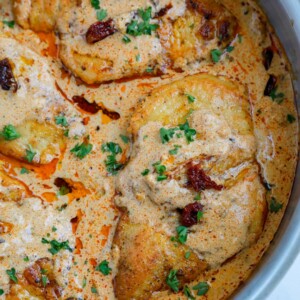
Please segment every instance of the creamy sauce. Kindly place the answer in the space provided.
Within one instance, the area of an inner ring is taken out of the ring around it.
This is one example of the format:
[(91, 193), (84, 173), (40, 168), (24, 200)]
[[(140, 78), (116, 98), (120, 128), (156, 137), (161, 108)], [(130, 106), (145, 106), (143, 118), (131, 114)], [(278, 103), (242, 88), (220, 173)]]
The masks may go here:
[[(234, 134), (230, 125), (210, 111), (199, 111), (189, 117), (190, 125), (205, 137), (205, 141), (200, 138), (188, 146), (184, 138), (176, 139), (176, 144), (182, 146), (176, 159), (176, 164), (202, 153), (225, 155), (234, 149), (228, 138), (234, 136), (237, 145), (251, 157), (255, 155), (259, 166), (249, 162), (256, 177), (254, 181), (220, 193), (217, 199), (206, 190), (202, 196), (203, 203), (207, 209), (206, 226), (197, 225), (188, 240), (188, 245), (201, 256), (205, 256), (212, 268), (196, 281), (207, 281), (211, 287), (207, 295), (207, 299), (221, 299), (229, 296), (250, 274), (267, 248), (279, 225), (288, 201), (294, 176), (297, 154), (297, 122), (290, 124), (287, 120), (287, 114), (297, 117), (289, 65), (273, 30), (268, 24), (264, 15), (254, 1), (242, 3), (230, 0), (221, 1), (239, 20), (241, 38), (233, 41), (234, 51), (223, 55), (219, 63), (213, 64), (210, 59), (190, 64), (184, 73), (170, 72), (161, 77), (141, 78), (102, 84), (97, 87), (77, 84), (74, 77), (64, 77), (61, 63), (57, 58), (51, 56), (47, 42), (29, 30), (24, 30), (16, 25), (11, 29), (0, 22), (0, 59), (7, 57), (14, 63), (13, 72), (20, 86), (16, 94), (0, 89), (0, 131), (7, 124), (19, 125), (29, 119), (35, 119), (39, 122), (47, 122), (63, 133), (67, 129), (55, 124), (55, 117), (63, 113), (68, 123), (69, 137), (62, 137), (62, 147), (51, 156), (43, 166), (28, 164), (24, 160), (0, 156), (5, 173), (17, 181), (7, 187), (1, 184), (0, 194), (26, 187), (27, 192), (17, 201), (0, 200), (0, 220), (14, 225), (11, 233), (0, 235), (0, 288), (8, 294), (10, 287), (6, 270), (14, 267), (19, 274), (37, 259), (43, 257), (54, 258), (56, 279), (63, 288), (63, 299), (74, 297), (85, 299), (114, 299), (113, 278), (117, 272), (111, 252), (112, 241), (119, 215), (114, 203), (129, 208), (136, 223), (148, 222), (171, 236), (175, 235), (176, 217), (171, 215), (167, 222), (161, 220), (166, 212), (174, 207), (185, 207), (187, 198), (190, 203), (196, 195), (173, 180), (157, 184), (155, 175), (141, 176), (141, 172), (157, 161), (169, 159), (168, 152), (174, 145), (165, 146), (159, 141), (158, 132), (162, 125), (156, 122), (149, 123), (141, 128), (133, 147), (131, 141), (127, 145), (119, 135), (130, 136), (128, 129), (132, 113), (138, 105), (153, 89), (193, 74), (204, 73), (226, 76), (247, 88), (254, 127), (252, 134), (247, 137)], [(105, 46), (98, 46), (92, 51), (99, 51), (99, 56), (108, 57), (122, 70), (126, 70), (129, 61), (140, 55), (139, 69), (146, 69), (149, 59), (154, 61), (160, 51), (160, 46), (154, 37), (140, 36), (125, 48), (121, 41), (123, 34), (118, 33), (105, 40)], [(58, 26), (62, 36), (62, 43), (80, 50), (82, 54), (90, 54), (82, 36), (90, 25), (97, 20), (95, 11), (87, 1), (82, 1), (82, 7), (71, 9)], [(284, 206), (278, 213), (268, 213), (263, 233), (257, 243), (239, 253), (235, 258), (220, 266), (226, 259), (247, 246), (247, 232), (241, 224), (249, 224), (250, 196), (257, 191), (259, 200), (265, 197), (269, 202), (273, 196)], [(158, 2), (153, 8), (157, 12), (170, 1), (114, 1), (102, 0), (101, 5), (116, 22), (120, 31), (132, 17), (132, 11), (139, 8), (145, 8)], [(101, 150), (102, 143), (117, 142), (124, 151), (116, 157), (125, 163), (130, 158), (130, 162), (116, 177), (108, 175), (105, 164), (108, 155)], [(91, 115), (79, 110), (69, 100), (75, 95), (83, 95), (90, 102), (103, 103), (105, 107), (120, 114), (120, 119), (112, 120), (101, 112)], [(284, 102), (279, 104), (262, 95), (270, 74), (274, 74), (280, 79), (278, 91), (285, 93)], [(54, 256), (48, 251), (49, 245), (41, 242), (42, 238), (64, 241), (68, 240), (73, 252), (63, 250)], [(70, 151), (88, 136), (93, 149), (82, 161)], [(67, 178), (78, 185), (70, 193), (62, 196), (54, 182), (54, 178)], [(277, 49), (270, 69), (266, 71), (262, 62), (262, 50), (272, 44)], [(185, 1), (175, 0), (169, 13), (171, 18), (184, 14)], [(1, 20), (13, 20), (9, 1), (2, 1), (0, 5)], [(182, 293), (158, 292), (152, 297), (164, 299), (187, 299)], [(95, 270), (95, 266), (105, 259), (113, 270), (107, 277)], [(263, 190), (257, 176), (258, 172), (273, 188), (269, 191)], [(229, 215), (221, 225), (214, 216), (215, 212)], [(77, 216), (79, 220), (76, 229), (70, 222)], [(48, 163), (54, 157), (58, 160), (52, 168)], [(21, 167), (27, 167), (29, 174), (21, 174)], [(122, 192), (123, 197), (116, 197), (116, 188)], [(206, 124), (210, 124), (210, 130), (206, 130)], [(243, 198), (242, 202), (231, 198)], [(64, 93), (59, 92), (57, 84)], [(23, 260), (28, 256), (29, 262)]]

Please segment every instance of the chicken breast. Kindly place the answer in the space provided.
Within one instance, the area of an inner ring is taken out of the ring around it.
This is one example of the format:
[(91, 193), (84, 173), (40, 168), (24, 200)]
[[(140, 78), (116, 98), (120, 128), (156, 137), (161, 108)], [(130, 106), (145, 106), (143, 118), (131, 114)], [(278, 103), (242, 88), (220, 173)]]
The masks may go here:
[[(133, 154), (133, 158), (119, 177), (118, 186), (120, 193), (116, 200), (117, 205), (128, 211), (128, 219), (131, 225), (124, 226), (122, 218), (116, 234), (125, 238), (115, 241), (117, 246), (126, 247), (124, 251), (120, 250), (119, 271), (117, 276), (116, 293), (120, 296), (129, 286), (132, 290), (126, 299), (135, 299), (137, 295), (146, 298), (158, 289), (163, 290), (168, 286), (162, 284), (166, 279), (164, 261), (152, 259), (147, 249), (155, 249), (152, 253), (162, 253), (170, 241), (158, 242), (150, 242), (156, 238), (156, 232), (148, 235), (148, 231), (155, 230), (162, 236), (166, 235), (174, 241), (180, 241), (181, 246), (187, 247), (199, 258), (208, 264), (208, 268), (217, 267), (257, 240), (263, 228), (267, 210), (264, 187), (261, 183), (258, 165), (255, 158), (256, 149), (248, 99), (243, 87), (235, 84), (225, 78), (202, 74), (189, 77), (154, 90), (132, 117), (131, 129), (135, 138)], [(145, 262), (145, 268), (141, 264), (133, 269), (129, 267), (132, 263), (130, 252), (134, 252), (134, 259), (139, 256), (138, 262)], [(150, 279), (154, 272), (149, 261), (155, 261), (156, 281)], [(151, 283), (144, 289), (139, 289), (148, 279)], [(143, 245), (145, 251), (138, 251), (139, 245)], [(132, 240), (132, 230), (136, 231)], [(137, 237), (146, 238), (143, 242)], [(181, 285), (189, 280), (183, 279)], [(197, 275), (188, 279), (196, 279)]]

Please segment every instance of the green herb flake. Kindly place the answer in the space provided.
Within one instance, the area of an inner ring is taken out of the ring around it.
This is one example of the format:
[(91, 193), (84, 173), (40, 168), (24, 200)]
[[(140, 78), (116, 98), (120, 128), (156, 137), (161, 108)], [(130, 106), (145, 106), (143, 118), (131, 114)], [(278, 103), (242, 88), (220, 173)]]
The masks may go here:
[(41, 280), (42, 278), (42, 283), (43, 287), (47, 287), (46, 286), (48, 282), (48, 277), (46, 275), (42, 275)]
[(282, 203), (278, 202), (276, 198), (272, 197), (271, 199), (269, 209), (270, 207), (270, 212), (275, 213), (277, 213), (282, 209), (283, 205)]
[(279, 93), (277, 93), (278, 87), (277, 85), (270, 93), (270, 98), (271, 96), (272, 101), (277, 102), (275, 103), (280, 104), (284, 101), (285, 95), (285, 94), (281, 92)]
[(176, 226), (177, 236), (177, 241), (182, 244), (185, 244), (187, 240), (188, 230), (188, 228), (184, 226), (178, 226), (177, 228)]
[(0, 296), (4, 294), (4, 290), (2, 289), (0, 289)]
[(93, 8), (96, 9), (100, 9), (100, 1), (98, 0), (92, 0), (90, 1)]
[(227, 52), (229, 53), (233, 51), (234, 50), (234, 46), (228, 46), (226, 49)]
[(125, 144), (128, 144), (130, 140), (127, 136), (120, 134), (120, 137)]
[(28, 256), (25, 256), (23, 259), (24, 262), (29, 262), (29, 260), (30, 260)]
[(11, 141), (17, 139), (21, 136), (16, 130), (16, 129), (13, 125), (9, 124), (5, 126), (4, 127), (2, 132), (0, 132), (0, 136), (3, 136), (6, 141)]
[(151, 73), (155, 70), (153, 68), (149, 67), (147, 67), (146, 70), (147, 73)]
[(74, 251), (70, 248), (69, 243), (69, 241), (58, 242), (57, 240), (53, 240), (49, 241), (47, 239), (43, 238), (41, 240), (43, 244), (50, 244), (51, 248), (48, 249), (49, 252), (53, 255), (57, 254), (59, 251), (63, 250), (67, 250), (71, 252)]
[(149, 174), (150, 170), (148, 169), (146, 169), (142, 171), (141, 174), (143, 176), (145, 176)]
[(159, 182), (166, 180), (168, 178), (167, 175), (158, 175), (156, 179), (157, 179), (158, 183)]
[(200, 296), (204, 295), (208, 292), (209, 288), (209, 284), (208, 286), (207, 282), (201, 282), (199, 283), (191, 289), (198, 291), (197, 292), (197, 295)]
[(57, 230), (57, 229), (54, 225), (52, 228), (52, 232), (56, 232)]
[(163, 144), (167, 143), (172, 139), (174, 135), (176, 130), (178, 130), (177, 128), (173, 128), (167, 129), (162, 127), (159, 132), (160, 133), (160, 137)]
[(203, 212), (202, 211), (198, 211), (197, 214), (197, 219), (198, 223), (202, 218), (203, 216)]
[(128, 36), (124, 35), (122, 39), (122, 41), (126, 44), (130, 43), (131, 41), (131, 40)]
[(77, 157), (80, 159), (82, 159), (88, 155), (92, 150), (93, 149), (93, 145), (84, 141), (84, 142), (80, 144), (76, 144), (74, 148), (71, 149), (71, 153), (72, 153)]
[(98, 271), (99, 271), (104, 275), (106, 276), (109, 275), (112, 269), (109, 266), (109, 265), (108, 261), (104, 260), (97, 266), (96, 266), (95, 270)]
[(166, 284), (171, 288), (172, 292), (173, 290), (176, 294), (179, 290), (179, 281), (176, 275), (177, 274), (177, 270), (170, 270), (170, 271), (166, 279)]
[(211, 56), (212, 60), (214, 63), (218, 63), (220, 60), (222, 54), (223, 54), (221, 50), (217, 49), (213, 49), (212, 51), (211, 49)]
[(296, 120), (296, 119), (293, 115), (289, 114), (287, 116), (287, 121), (291, 124), (295, 122)]
[(15, 21), (13, 20), (9, 21), (3, 20), (2, 23), (10, 28), (14, 28), (15, 24)]
[(63, 196), (69, 194), (70, 192), (69, 188), (66, 186), (61, 186), (59, 189), (58, 195), (61, 196)]
[(64, 127), (70, 126), (69, 125), (65, 116), (63, 115), (59, 115), (55, 117), (55, 123), (58, 125), (62, 125)]
[(184, 286), (183, 293), (184, 291), (184, 295), (188, 298), (187, 299), (191, 300), (195, 300), (195, 298), (192, 292), (188, 286)]
[(29, 170), (27, 168), (23, 167), (22, 167), (20, 171), (20, 174), (28, 174), (29, 172)]
[(91, 287), (91, 292), (95, 294), (99, 293), (98, 292), (96, 288), (97, 287)]
[(169, 150), (169, 154), (172, 155), (177, 155), (178, 153), (179, 148), (181, 148), (181, 146), (179, 145), (174, 145), (174, 149)]
[(140, 54), (137, 54), (136, 56), (136, 60), (137, 62), (141, 62), (141, 58)]
[(136, 20), (132, 20), (127, 26), (126, 33), (133, 36), (150, 35), (152, 34), (152, 31), (156, 31), (159, 27), (158, 24), (150, 24), (151, 17), (152, 13), (152, 9), (153, 8), (149, 7), (145, 10), (141, 9), (138, 10), (138, 14), (142, 21), (140, 22)]
[(11, 268), (10, 270), (6, 270), (6, 273), (13, 282), (18, 283), (18, 279), (16, 275), (16, 271), (15, 268)]
[(82, 283), (82, 288), (85, 288), (87, 283), (87, 281), (86, 277), (84, 277)]
[(109, 143), (102, 144), (102, 146), (101, 148), (103, 153), (105, 153), (107, 152), (112, 154), (108, 155), (106, 160), (104, 161), (106, 166), (107, 171), (112, 175), (116, 175), (120, 169), (121, 170), (123, 168), (123, 164), (117, 161), (116, 156), (117, 154), (121, 154), (122, 153), (122, 149), (119, 145), (119, 144), (112, 142), (107, 142)]
[(28, 145), (28, 149), (26, 149), (26, 156), (23, 158), (25, 159), (29, 162), (32, 162), (34, 157), (37, 153), (37, 152), (32, 149), (31, 145)]
[(112, 142), (109, 142), (101, 145), (103, 146), (101, 148), (103, 153), (108, 152), (109, 152), (114, 155), (120, 154), (122, 153), (122, 149), (119, 145), (119, 144)]
[(188, 143), (192, 142), (194, 141), (194, 137), (195, 137), (197, 133), (195, 129), (190, 128), (188, 121), (187, 120), (184, 124), (180, 124), (179, 126), (180, 130), (184, 131), (184, 134)]
[(189, 103), (194, 103), (196, 99), (194, 96), (187, 94), (186, 95)]
[(201, 195), (199, 192), (194, 198), (194, 200), (198, 201), (201, 200)]
[(240, 34), (238, 34), (238, 42), (241, 43), (242, 43), (243, 36)]
[(107, 16), (107, 10), (103, 9), (99, 9), (101, 10), (97, 10), (96, 15), (98, 20), (100, 21), (104, 20)]
[(185, 253), (185, 258), (188, 259), (190, 258), (191, 254), (191, 252), (189, 251)]

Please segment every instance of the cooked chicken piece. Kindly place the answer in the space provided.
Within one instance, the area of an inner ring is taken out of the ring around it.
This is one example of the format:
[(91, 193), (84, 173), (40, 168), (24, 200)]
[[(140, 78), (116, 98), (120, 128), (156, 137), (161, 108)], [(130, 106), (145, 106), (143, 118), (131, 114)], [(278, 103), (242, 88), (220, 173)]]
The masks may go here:
[(16, 127), (16, 131), (19, 135), (19, 137), (13, 140), (7, 140), (3, 137), (0, 137), (0, 152), (5, 155), (24, 161), (31, 163), (44, 164), (50, 163), (55, 158), (59, 156), (64, 146), (63, 130), (59, 129), (53, 125), (46, 123), (40, 123), (34, 120), (28, 120)]
[[(155, 291), (168, 288), (164, 285), (165, 269), (165, 247), (170, 241), (166, 240), (159, 242), (156, 237), (155, 228), (160, 231), (159, 236), (178, 233), (178, 225), (185, 226), (187, 235), (184, 244), (205, 261), (209, 268), (218, 266), (256, 241), (263, 230), (267, 209), (265, 197), (265, 190), (260, 179), (259, 168), (255, 158), (256, 149), (249, 104), (244, 87), (233, 83), (225, 78), (202, 74), (187, 77), (181, 80), (158, 88), (151, 93), (132, 118), (131, 129), (135, 139), (132, 159), (120, 175), (117, 184), (121, 194), (116, 199), (116, 205), (128, 211), (131, 226), (124, 226), (122, 218), (116, 236), (124, 236), (120, 243), (117, 237), (115, 244), (124, 247), (124, 255), (120, 250), (120, 262), (116, 288), (117, 295), (123, 295), (128, 287), (134, 287), (125, 299), (148, 298)], [(145, 277), (152, 283), (143, 289), (135, 288), (143, 286), (140, 280)], [(153, 272), (150, 261), (155, 261), (156, 280), (151, 279)], [(158, 255), (162, 260), (155, 260), (149, 253), (148, 248)], [(136, 251), (139, 244), (144, 250)]]
[(114, 243), (120, 256), (118, 264), (118, 273), (115, 279), (115, 290), (116, 296), (119, 300), (137, 299), (147, 299), (151, 296), (152, 292), (162, 290), (167, 288), (166, 279), (171, 270), (177, 270), (180, 287), (193, 280), (206, 269), (206, 263), (191, 252), (189, 259), (185, 259), (185, 253), (190, 250), (187, 246), (174, 244), (169, 237), (152, 228), (148, 225), (132, 224), (127, 214), (123, 214), (119, 223), (116, 235), (114, 239)]
[(53, 300), (60, 299), (62, 292), (61, 288), (56, 281), (53, 274), (53, 267), (54, 261), (48, 258), (42, 258), (37, 260), (34, 264), (24, 270), (23, 275), (18, 275), (18, 282), (12, 284), (10, 292), (5, 298), (9, 300), (18, 299), (40, 299)]
[[(57, 14), (57, 29), (60, 34), (60, 57), (64, 65), (73, 72), (75, 76), (79, 77), (88, 84), (97, 83), (143, 74), (167, 72), (167, 68), (184, 69), (191, 63), (205, 59), (210, 59), (212, 49), (224, 50), (235, 38), (238, 30), (237, 20), (224, 6), (217, 1), (197, 0), (187, 0), (173, 4), (169, 3), (162, 7), (163, 1), (154, 7), (145, 7), (145, 3), (141, 3), (141, 7), (136, 11), (129, 12), (126, 1), (120, 2), (120, 11), (112, 11), (105, 20), (97, 21), (95, 17), (96, 13), (89, 2), (83, 1), (77, 5), (72, 1), (61, 3), (61, 14)], [(31, 3), (23, 4), (29, 12), (33, 10), (33, 15), (43, 7), (43, 1), (35, 1)], [(31, 28), (47, 31), (52, 26), (46, 26), (42, 17), (41, 24), (34, 24)], [(14, 9), (20, 24), (26, 27), (30, 26), (30, 22), (26, 19), (25, 26), (21, 16), (21, 10)], [(52, 24), (56, 23), (52, 19), (53, 13), (59, 4), (55, 2), (51, 7), (49, 15)]]

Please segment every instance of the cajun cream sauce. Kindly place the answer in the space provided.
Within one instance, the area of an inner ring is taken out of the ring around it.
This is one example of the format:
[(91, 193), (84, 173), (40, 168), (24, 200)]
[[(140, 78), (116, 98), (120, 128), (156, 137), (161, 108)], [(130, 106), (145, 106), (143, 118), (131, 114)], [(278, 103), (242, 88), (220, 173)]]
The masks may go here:
[[(289, 198), (293, 181), (298, 151), (298, 122), (288, 122), (287, 115), (297, 118), (289, 64), (272, 28), (255, 1), (243, 1), (223, 0), (221, 1), (239, 21), (239, 35), (232, 43), (233, 51), (223, 54), (219, 62), (214, 64), (209, 58), (190, 65), (181, 73), (169, 72), (162, 76), (147, 76), (94, 85), (86, 85), (66, 72), (57, 56), (54, 34), (38, 34), (22, 29), (16, 23), (12, 29), (0, 21), (0, 60), (7, 58), (13, 63), (13, 72), (19, 86), (16, 93), (0, 90), (0, 131), (8, 124), (12, 124), (27, 137), (15, 141), (21, 152), (14, 152), (6, 145), (0, 156), (0, 222), (10, 223), (12, 227), (9, 232), (0, 233), (0, 289), (4, 290), (3, 300), (10, 293), (11, 281), (6, 271), (14, 268), (19, 275), (39, 258), (48, 257), (54, 260), (54, 271), (56, 280), (63, 289), (62, 298), (93, 299), (115, 299), (113, 279), (117, 272), (116, 259), (111, 250), (113, 239), (119, 216), (116, 204), (128, 208), (132, 220), (157, 226), (169, 235), (174, 237), (175, 221), (161, 222), (162, 215), (149, 201), (142, 205), (137, 204), (136, 198), (138, 194), (145, 195), (166, 211), (173, 206), (185, 207), (184, 199), (193, 198), (195, 194), (179, 186), (176, 181), (158, 184), (153, 175), (142, 177), (140, 173), (154, 162), (166, 157), (170, 149), (162, 144), (157, 134), (162, 124), (151, 122), (141, 128), (134, 143), (128, 129), (132, 115), (139, 104), (153, 89), (194, 74), (207, 73), (226, 77), (244, 87), (249, 97), (253, 128), (250, 136), (240, 136), (223, 120), (208, 112), (199, 111), (189, 117), (190, 126), (208, 136), (206, 142), (199, 140), (187, 147), (184, 138), (179, 138), (175, 143), (185, 149), (176, 159), (178, 163), (203, 152), (219, 155), (227, 153), (233, 149), (228, 137), (233, 135), (240, 148), (255, 156), (258, 163), (253, 169), (269, 185), (269, 190), (263, 189), (257, 179), (247, 185), (223, 193), (214, 201), (220, 205), (219, 212), (221, 216), (225, 209), (226, 199), (240, 196), (246, 199), (242, 206), (230, 206), (230, 220), (225, 218), (221, 224), (208, 214), (209, 224), (204, 229), (199, 224), (186, 243), (194, 250), (200, 252), (211, 249), (205, 258), (212, 267), (196, 281), (207, 281), (210, 287), (205, 297), (209, 299), (222, 299), (230, 296), (240, 284), (247, 279), (268, 247), (279, 225)], [(155, 58), (160, 49), (154, 37), (142, 36), (126, 47), (120, 42), (121, 35), (111, 37), (102, 54), (109, 53), (110, 59), (116, 60), (120, 70), (126, 69), (129, 60), (139, 60), (138, 68), (144, 69), (148, 66), (143, 59)], [(70, 45), (84, 49), (82, 34), (98, 19), (88, 0), (83, 2), (80, 12), (71, 10), (70, 15), (59, 23), (62, 43), (66, 43), (66, 54)], [(268, 213), (263, 231), (257, 242), (247, 248), (247, 232), (241, 224), (247, 222), (248, 200), (257, 192), (257, 202), (266, 197), (268, 204), (273, 198), (284, 206), (278, 213)], [(108, 15), (117, 20), (121, 29), (130, 19), (132, 10), (149, 7), (153, 1), (108, 1), (102, 0), (101, 7), (107, 9)], [(108, 154), (101, 150), (102, 144), (113, 141), (121, 146), (123, 152), (116, 156), (118, 161), (129, 164), (115, 176), (108, 174), (105, 163)], [(94, 102), (121, 115), (115, 120), (103, 109), (94, 114), (84, 111), (72, 101), (73, 96), (82, 96), (90, 102)], [(263, 95), (270, 73), (279, 78), (278, 91), (284, 93), (284, 101), (279, 104)], [(72, 251), (62, 250), (53, 256), (48, 250), (50, 245), (42, 242), (43, 238), (48, 240), (67, 241)], [(75, 156), (71, 149), (84, 142), (92, 144), (92, 151), (82, 159)], [(13, 20), (10, 0), (0, 2), (0, 20)], [(49, 136), (34, 135), (27, 125), (30, 120), (47, 124), (40, 131), (49, 130)], [(271, 45), (274, 51), (274, 56), (270, 69), (266, 71), (263, 64), (262, 50)], [(181, 292), (176, 294), (166, 291), (153, 294), (154, 299), (187, 299)], [(185, 9), (185, 0), (172, 1), (173, 7), (169, 15), (182, 15)], [(36, 146), (32, 164), (23, 160), (29, 142)], [(63, 193), (54, 181), (58, 178), (64, 178), (71, 187), (67, 193)], [(95, 268), (104, 260), (108, 261), (111, 273), (105, 276)], [(66, 118), (68, 126), (57, 125), (55, 117), (62, 115)], [(208, 200), (210, 191), (205, 191), (203, 198), (206, 206), (210, 205)], [(161, 1), (155, 9), (160, 9), (171, 1)], [(214, 126), (208, 130), (198, 127), (200, 123)], [(223, 264), (224, 260), (241, 250), (233, 259)], [(205, 235), (214, 237), (197, 243)], [(115, 50), (122, 46), (122, 53)]]

